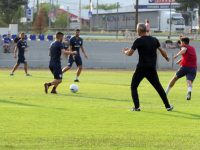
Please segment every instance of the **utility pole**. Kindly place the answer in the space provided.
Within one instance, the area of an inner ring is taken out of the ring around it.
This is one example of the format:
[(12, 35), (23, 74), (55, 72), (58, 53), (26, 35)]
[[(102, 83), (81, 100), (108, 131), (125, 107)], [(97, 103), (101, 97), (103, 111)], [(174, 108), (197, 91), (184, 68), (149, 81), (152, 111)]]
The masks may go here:
[(37, 0), (37, 14), (39, 11), (39, 0)]
[(82, 26), (82, 25), (81, 12), (81, 8), (82, 10), (81, 6), (82, 8), (81, 0), (79, 0), (79, 18), (80, 30)]
[(170, 22), (169, 20), (170, 25), (170, 29), (168, 39), (171, 39), (172, 25), (172, 9), (171, 6), (172, 6), (171, 2), (172, 4), (171, 0), (170, 1)]
[(119, 27), (119, 2), (117, 2), (117, 36), (116, 36), (118, 40)]
[(51, 4), (51, 10), (49, 18), (48, 16), (49, 22), (49, 28), (51, 28), (51, 19), (52, 15), (51, 17), (52, 13), (52, 0), (49, 0), (50, 6)]
[(138, 19), (138, 15), (139, 11), (138, 13), (139, 7), (139, 0), (136, 0), (136, 6), (135, 7), (136, 11), (135, 14), (136, 12), (135, 17), (135, 32), (137, 29)]

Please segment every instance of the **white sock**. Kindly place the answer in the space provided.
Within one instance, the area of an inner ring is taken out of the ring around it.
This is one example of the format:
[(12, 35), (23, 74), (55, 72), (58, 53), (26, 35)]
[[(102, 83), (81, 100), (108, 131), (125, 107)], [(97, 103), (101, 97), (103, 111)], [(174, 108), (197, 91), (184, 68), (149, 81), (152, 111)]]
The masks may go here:
[(188, 87), (188, 92), (192, 92), (192, 87)]
[(170, 92), (171, 87), (168, 86), (165, 92), (168, 96), (169, 90)]
[(78, 76), (76, 76), (75, 80), (78, 80)]

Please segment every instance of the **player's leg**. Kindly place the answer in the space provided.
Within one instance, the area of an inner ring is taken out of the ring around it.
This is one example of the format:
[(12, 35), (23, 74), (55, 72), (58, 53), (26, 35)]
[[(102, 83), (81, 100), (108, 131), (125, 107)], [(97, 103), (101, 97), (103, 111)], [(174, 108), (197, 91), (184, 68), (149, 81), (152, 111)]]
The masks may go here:
[(146, 76), (147, 80), (149, 81), (156, 90), (160, 96), (167, 110), (170, 111), (173, 109), (173, 106), (170, 106), (167, 96), (159, 80), (159, 79), (156, 69), (149, 69), (148, 71), (147, 69)]
[(132, 78), (131, 87), (131, 92), (132, 98), (134, 105), (133, 111), (140, 111), (140, 105), (139, 100), (138, 91), (137, 89), (141, 81), (143, 80), (144, 76), (143, 70), (139, 68), (137, 68)]
[(83, 68), (82, 65), (82, 60), (80, 56), (76, 56), (75, 62), (78, 68), (76, 73), (76, 77), (74, 81), (75, 82), (79, 82), (79, 76), (81, 75), (82, 69)]
[(62, 73), (64, 73), (69, 70), (70, 70), (72, 66), (74, 61), (73, 56), (70, 55), (68, 59), (68, 65), (62, 69)]
[(165, 92), (166, 92), (167, 95), (171, 89), (175, 84), (176, 82), (179, 78), (175, 75), (171, 80), (169, 84), (168, 83), (168, 87), (167, 87)]
[(15, 71), (16, 71), (20, 64), (18, 61), (14, 66), (10, 74), (12, 76), (13, 76)]
[(28, 72), (28, 66), (27, 62), (24, 62), (24, 69), (26, 76), (30, 76), (30, 74)]
[(58, 65), (52, 65), (54, 66), (49, 66), (50, 71), (51, 71), (54, 76), (54, 80), (52, 82), (46, 83), (44, 85), (45, 89), (45, 93), (48, 93), (48, 90), (50, 86), (53, 86), (53, 88), (51, 92), (51, 93), (56, 94), (57, 94), (56, 87), (57, 89), (58, 85), (62, 82), (62, 70), (60, 65), (56, 66)]
[(186, 74), (187, 81), (187, 85), (188, 89), (186, 98), (187, 100), (191, 100), (192, 91), (193, 85), (192, 87), (193, 81), (194, 81), (196, 77), (197, 69), (195, 68), (189, 68), (189, 71), (187, 75)]
[(173, 78), (171, 80), (165, 92), (166, 92), (167, 95), (173, 86), (174, 86), (178, 79), (179, 79), (186, 75), (187, 72), (186, 71), (185, 67), (181, 67), (177, 72)]

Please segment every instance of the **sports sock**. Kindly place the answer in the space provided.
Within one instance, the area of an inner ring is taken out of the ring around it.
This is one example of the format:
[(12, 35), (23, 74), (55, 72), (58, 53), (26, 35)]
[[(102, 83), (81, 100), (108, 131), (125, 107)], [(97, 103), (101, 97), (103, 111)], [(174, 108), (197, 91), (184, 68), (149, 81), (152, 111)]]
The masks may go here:
[(192, 92), (192, 87), (188, 87), (188, 92)]
[(165, 92), (167, 94), (168, 94), (171, 88), (171, 87), (168, 86)]
[(78, 76), (76, 76), (75, 80), (78, 80)]

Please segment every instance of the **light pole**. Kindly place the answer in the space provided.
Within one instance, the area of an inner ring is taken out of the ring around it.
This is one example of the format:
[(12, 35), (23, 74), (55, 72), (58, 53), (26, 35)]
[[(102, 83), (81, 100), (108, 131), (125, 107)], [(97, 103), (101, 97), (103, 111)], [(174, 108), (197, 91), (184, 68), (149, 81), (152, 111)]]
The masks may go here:
[(139, 4), (139, 0), (136, 0), (136, 6), (135, 7), (136, 11), (135, 14), (136, 12), (135, 17), (135, 32), (137, 29), (138, 20), (138, 16)]
[(170, 29), (168, 39), (172, 38), (171, 37), (172, 25), (172, 19), (171, 14), (172, 16), (172, 10), (171, 5), (172, 7), (171, 0), (170, 1), (170, 22), (169, 20), (170, 25)]
[(119, 2), (117, 2), (117, 38), (118, 40), (119, 27)]
[(81, 0), (79, 0), (79, 18), (80, 30), (82, 25), (81, 14), (81, 8), (82, 10), (81, 6), (82, 8)]

